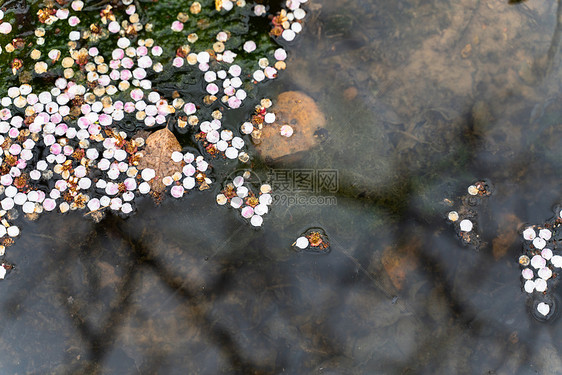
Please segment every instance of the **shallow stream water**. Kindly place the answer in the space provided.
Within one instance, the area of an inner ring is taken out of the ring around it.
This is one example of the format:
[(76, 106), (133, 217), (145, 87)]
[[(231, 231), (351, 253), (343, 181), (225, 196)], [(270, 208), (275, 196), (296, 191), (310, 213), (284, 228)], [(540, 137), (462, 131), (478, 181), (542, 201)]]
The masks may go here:
[[(558, 2), (533, 0), (510, 6), (506, 1), (429, 1), (308, 0), (309, 15), (303, 32), (289, 51), (288, 69), (264, 89), (269, 97), (288, 90), (301, 90), (315, 99), (328, 120), (320, 146), (292, 160), (254, 165), (258, 175), (280, 178), (281, 173), (335, 173), (337, 185), (316, 181), (306, 186), (291, 185), (284, 201), (278, 201), (258, 231), (240, 220), (238, 213), (217, 206), (212, 192), (196, 193), (177, 201), (168, 198), (158, 207), (148, 200), (139, 204), (137, 215), (125, 220), (110, 215), (96, 225), (77, 213), (64, 216), (51, 213), (21, 226), (25, 234), (6, 252), (15, 268), (0, 285), (0, 374), (557, 374), (562, 372), (560, 318), (544, 323), (534, 320), (519, 278), (520, 230), (526, 223), (540, 224), (553, 215), (552, 207), (561, 202), (562, 142), (561, 60), (555, 31)], [(494, 193), (479, 206), (480, 247), (463, 246), (446, 214), (456, 206), (470, 184), (484, 177), (494, 184)], [(331, 239), (329, 253), (296, 252), (290, 245), (305, 229), (320, 226)]]

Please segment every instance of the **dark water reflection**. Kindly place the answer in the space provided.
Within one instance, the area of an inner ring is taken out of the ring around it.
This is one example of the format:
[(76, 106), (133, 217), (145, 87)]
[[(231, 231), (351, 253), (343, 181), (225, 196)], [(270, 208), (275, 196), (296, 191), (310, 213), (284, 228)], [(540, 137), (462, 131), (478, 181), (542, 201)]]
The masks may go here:
[[(325, 143), (299, 161), (274, 166), (280, 168), (337, 169), (340, 178), (336, 205), (276, 206), (258, 232), (241, 223), (233, 212), (215, 207), (213, 194), (197, 194), (175, 203), (169, 200), (156, 209), (149, 201), (140, 205), (138, 215), (125, 221), (111, 216), (96, 225), (80, 217), (48, 215), (24, 226), (24, 235), (8, 253), (17, 267), (2, 284), (0, 339), (0, 374), (554, 374), (562, 372), (560, 319), (544, 325), (531, 318), (519, 282), (517, 229), (524, 223), (540, 223), (551, 216), (551, 208), (562, 200), (559, 185), (561, 155), (559, 55), (546, 60), (555, 26), (556, 3), (531, 0), (513, 7), (502, 1), (474, 2), (311, 0), (312, 17), (282, 79), (268, 90), (302, 89), (316, 99), (329, 118)], [(444, 198), (457, 199), (471, 182), (484, 177), (493, 181), (497, 191), (479, 209), (483, 244), (479, 251), (461, 246), (452, 228), (446, 223)], [(290, 245), (301, 232), (316, 225), (323, 228), (331, 238), (331, 252), (321, 255), (294, 252)], [(389, 263), (405, 274), (403, 280), (392, 279)]]

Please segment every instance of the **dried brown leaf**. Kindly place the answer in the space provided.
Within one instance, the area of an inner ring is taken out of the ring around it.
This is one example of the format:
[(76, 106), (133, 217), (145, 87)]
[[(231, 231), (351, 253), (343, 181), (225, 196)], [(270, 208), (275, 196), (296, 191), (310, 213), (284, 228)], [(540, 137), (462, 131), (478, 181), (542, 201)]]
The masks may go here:
[(181, 146), (179, 142), (172, 132), (168, 129), (164, 128), (153, 133), (146, 139), (146, 143), (143, 155), (139, 162), (139, 169), (150, 168), (155, 170), (156, 176), (149, 183), (153, 192), (161, 193), (165, 190), (165, 186), (162, 181), (163, 177), (172, 175), (182, 170), (182, 163), (173, 162), (171, 156), (174, 151), (181, 151)]

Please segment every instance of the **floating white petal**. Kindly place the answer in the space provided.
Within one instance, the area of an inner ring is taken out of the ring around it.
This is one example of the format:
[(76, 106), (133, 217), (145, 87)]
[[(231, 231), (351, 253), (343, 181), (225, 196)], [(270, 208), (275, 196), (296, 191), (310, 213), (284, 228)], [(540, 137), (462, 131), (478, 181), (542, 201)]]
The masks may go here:
[(551, 259), (553, 255), (552, 250), (548, 248), (544, 248), (541, 252), (541, 256), (545, 259), (547, 260)]
[(259, 203), (254, 209), (255, 214), (262, 216), (268, 213), (268, 209), (269, 210), (267, 205)]
[(470, 220), (466, 219), (465, 219), (460, 222), (460, 230), (466, 232), (470, 232), (473, 228), (473, 224)]
[(258, 215), (255, 215), (251, 217), (250, 221), (251, 225), (256, 226), (256, 227), (261, 226), (263, 222), (263, 218), (262, 217)]
[(542, 249), (546, 246), (546, 242), (543, 238), (539, 237), (535, 237), (533, 241), (533, 246), (538, 249)]
[(241, 213), (242, 216), (247, 219), (252, 217), (254, 214), (254, 209), (250, 206), (246, 206), (242, 208)]
[(239, 208), (243, 204), (243, 200), (239, 197), (236, 197), (232, 198), (230, 203), (233, 208)]
[(536, 255), (531, 258), (531, 266), (535, 268), (536, 269), (540, 269), (545, 267), (546, 265), (546, 261), (543, 257), (539, 255)]
[(149, 168), (144, 168), (141, 173), (141, 177), (146, 181), (149, 181), (155, 177), (155, 172), (153, 169)]
[(554, 255), (550, 260), (550, 261), (554, 267), (558, 268), (562, 268), (562, 256), (558, 255)]
[(11, 237), (16, 237), (20, 234), (20, 230), (19, 227), (15, 226), (11, 226), (7, 228), (7, 234)]
[(529, 241), (534, 239), (536, 237), (536, 233), (533, 228), (528, 228), (523, 231), (523, 235), (524, 239)]
[(146, 182), (144, 182), (140, 184), (138, 188), (140, 193), (142, 194), (146, 194), (150, 192), (151, 189), (149, 184)]
[(540, 302), (537, 306), (537, 311), (544, 316), (548, 315), (550, 312), (550, 306), (547, 304), (543, 302)]
[(539, 232), (539, 236), (545, 240), (549, 240), (551, 237), (552, 236), (552, 232), (550, 230), (546, 229), (541, 229)]
[(538, 292), (542, 292), (546, 291), (547, 287), (547, 283), (544, 279), (540, 278), (539, 278), (535, 280), (535, 288)]
[(174, 151), (171, 156), (172, 160), (175, 162), (179, 162), (183, 160), (184, 156), (181, 152)]
[(532, 270), (529, 268), (524, 268), (521, 273), (523, 278), (527, 280), (530, 280), (534, 278), (534, 274)]
[(227, 203), (227, 199), (225, 195), (223, 194), (218, 194), (216, 198), (216, 200), (219, 205), (223, 205)]
[(300, 249), (304, 249), (308, 247), (309, 245), (309, 241), (306, 237), (302, 236), (296, 239), (295, 246)]
[(453, 222), (457, 221), (459, 219), (459, 215), (458, 212), (454, 211), (452, 211), (448, 213), (448, 219)]
[(280, 129), (280, 134), (285, 137), (291, 137), (293, 133), (293, 128), (289, 125), (283, 125)]
[(527, 293), (533, 293), (533, 292), (535, 288), (535, 282), (532, 280), (527, 280), (524, 285), (524, 288)]
[(545, 267), (544, 267), (540, 269), (539, 268), (538, 275), (541, 279), (548, 280), (551, 276), (552, 278), (552, 272), (549, 268)]

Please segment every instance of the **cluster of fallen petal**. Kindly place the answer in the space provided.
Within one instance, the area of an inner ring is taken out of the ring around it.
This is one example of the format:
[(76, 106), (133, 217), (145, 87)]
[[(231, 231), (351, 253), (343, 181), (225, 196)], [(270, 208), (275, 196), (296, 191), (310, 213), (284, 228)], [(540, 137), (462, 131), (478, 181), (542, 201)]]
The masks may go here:
[[(47, 211), (65, 212), (83, 209), (89, 216), (99, 218), (104, 211), (110, 210), (126, 216), (135, 211), (135, 198), (148, 194), (158, 198), (165, 192), (178, 199), (193, 189), (206, 190), (212, 183), (211, 172), (213, 163), (237, 160), (246, 164), (250, 159), (244, 138), (253, 132), (245, 122), (239, 135), (239, 125), (231, 126), (223, 122), (223, 111), (240, 108), (258, 83), (275, 78), (286, 66), (287, 53), (274, 39), (290, 41), (302, 30), (302, 22), (306, 15), (301, 6), (307, 0), (286, 0), (283, 10), (270, 17), (274, 31), (271, 38), (229, 30), (228, 25), (244, 15), (242, 9), (250, 9), (252, 17), (267, 17), (270, 7), (241, 0), (170, 2), (169, 6), (182, 8), (165, 28), (161, 23), (164, 18), (148, 19), (132, 0), (127, 0), (88, 7), (80, 0), (42, 3), (34, 16), (34, 33), (24, 39), (14, 35), (14, 19), (10, 8), (0, 12), (0, 62), (7, 89), (0, 96), (0, 229), (1, 253), (21, 232), (13, 220), (21, 210), (30, 220)], [(253, 226), (260, 226), (271, 201), (265, 202), (268, 193), (243, 193), (243, 184), (238, 184), (236, 196), (250, 202), (240, 204), (241, 213)], [(191, 134), (200, 147), (196, 149), (181, 147), (174, 132)], [(275, 114), (264, 112), (262, 122), (274, 122)], [(271, 106), (270, 100), (261, 100), (262, 107)], [(282, 135), (289, 137), (292, 129), (284, 129)], [(158, 40), (154, 35), (169, 36), (166, 40)], [(172, 82), (171, 87), (161, 85), (163, 81)], [(184, 90), (189, 86), (202, 89)], [(164, 6), (162, 1), (153, 7)], [(158, 27), (165, 31), (157, 34)], [(150, 128), (159, 130), (146, 133)]]

